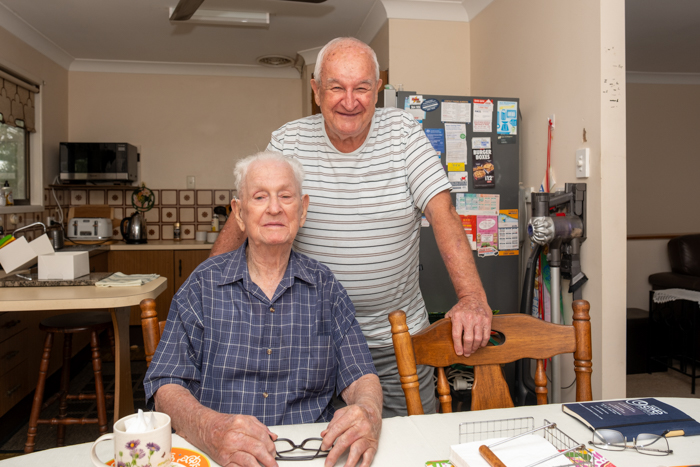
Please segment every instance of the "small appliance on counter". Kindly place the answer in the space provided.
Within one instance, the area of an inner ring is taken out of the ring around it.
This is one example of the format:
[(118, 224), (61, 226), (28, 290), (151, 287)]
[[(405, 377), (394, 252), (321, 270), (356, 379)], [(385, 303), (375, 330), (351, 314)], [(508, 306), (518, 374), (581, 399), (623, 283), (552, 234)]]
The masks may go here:
[(129, 217), (123, 218), (120, 225), (120, 229), (122, 236), (127, 244), (143, 244), (147, 243), (147, 232), (145, 216), (139, 212), (136, 212)]
[(68, 224), (66, 235), (69, 240), (74, 241), (90, 241), (109, 240), (112, 236), (112, 223), (111, 219), (105, 218), (92, 218), (94, 217), (82, 218), (77, 217), (71, 219)]
[(129, 183), (136, 181), (138, 177), (138, 167), (139, 155), (136, 147), (127, 143), (95, 143), (61, 142), (59, 150), (59, 164), (60, 172), (59, 177), (62, 182), (83, 182), (87, 181), (98, 182)]

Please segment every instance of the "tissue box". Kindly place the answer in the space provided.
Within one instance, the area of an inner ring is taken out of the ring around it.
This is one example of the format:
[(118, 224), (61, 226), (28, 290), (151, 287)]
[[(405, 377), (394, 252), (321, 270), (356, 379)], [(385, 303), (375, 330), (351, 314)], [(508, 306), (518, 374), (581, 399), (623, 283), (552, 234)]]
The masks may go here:
[(39, 256), (38, 261), (38, 280), (71, 280), (89, 274), (89, 256), (88, 252), (59, 252), (51, 254)]
[(22, 237), (18, 238), (8, 245), (0, 249), (0, 263), (7, 274), (27, 268), (33, 265), (39, 255), (52, 254), (54, 250), (51, 243), (46, 234), (43, 234), (31, 242), (27, 242), (26, 238)]

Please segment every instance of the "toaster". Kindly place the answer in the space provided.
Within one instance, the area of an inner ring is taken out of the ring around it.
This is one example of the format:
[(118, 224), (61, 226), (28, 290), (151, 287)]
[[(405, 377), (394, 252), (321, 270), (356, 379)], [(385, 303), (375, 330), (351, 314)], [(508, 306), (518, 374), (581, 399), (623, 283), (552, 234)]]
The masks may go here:
[(68, 224), (66, 235), (69, 240), (107, 240), (112, 238), (112, 223), (111, 219), (105, 218), (72, 218)]

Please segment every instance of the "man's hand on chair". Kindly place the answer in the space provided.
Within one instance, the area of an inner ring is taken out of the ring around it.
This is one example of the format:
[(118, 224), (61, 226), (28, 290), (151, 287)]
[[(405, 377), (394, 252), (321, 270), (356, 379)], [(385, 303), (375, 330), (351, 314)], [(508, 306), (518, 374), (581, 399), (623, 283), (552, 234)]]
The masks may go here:
[(451, 318), (452, 322), (452, 335), (456, 354), (459, 355), (469, 356), (479, 348), (486, 346), (490, 337), (492, 314), (491, 308), (488, 304), (485, 296), (478, 296), (468, 295), (460, 299), (456, 305), (451, 308), (445, 316)]

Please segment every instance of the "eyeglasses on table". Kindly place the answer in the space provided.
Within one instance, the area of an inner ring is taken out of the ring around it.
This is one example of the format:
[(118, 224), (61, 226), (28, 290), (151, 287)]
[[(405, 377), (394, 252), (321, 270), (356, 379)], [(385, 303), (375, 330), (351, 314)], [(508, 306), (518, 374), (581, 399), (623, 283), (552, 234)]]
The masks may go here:
[(326, 457), (329, 452), (321, 449), (323, 438), (307, 438), (298, 445), (286, 438), (279, 438), (274, 441), (276, 452), (275, 460), (283, 460), (292, 461), (296, 460), (300, 461)]
[(633, 441), (633, 445), (628, 445), (626, 437), (617, 430), (605, 429), (600, 429), (593, 432), (593, 440), (588, 443), (599, 449), (615, 451), (621, 451), (627, 449), (634, 449), (638, 452), (644, 454), (658, 456), (665, 456), (673, 453), (668, 444), (667, 438), (664, 436), (646, 433), (639, 434)]

